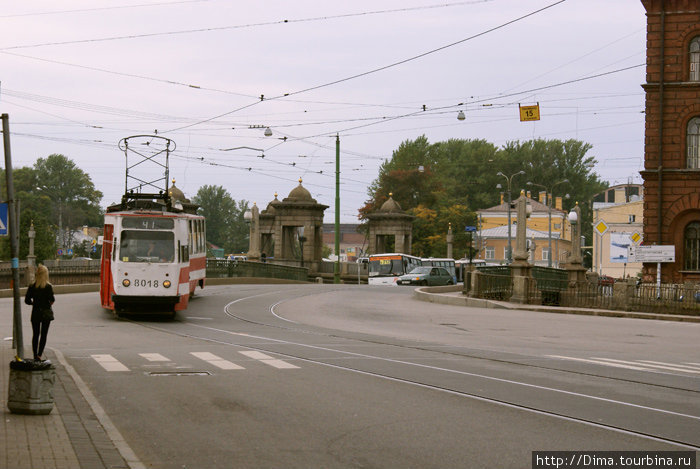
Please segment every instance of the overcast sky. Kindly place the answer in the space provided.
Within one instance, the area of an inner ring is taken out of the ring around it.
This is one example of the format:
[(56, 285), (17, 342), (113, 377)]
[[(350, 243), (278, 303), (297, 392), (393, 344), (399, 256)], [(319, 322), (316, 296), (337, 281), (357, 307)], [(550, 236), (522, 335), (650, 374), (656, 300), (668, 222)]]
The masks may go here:
[[(125, 189), (125, 158), (117, 143), (124, 137), (157, 132), (178, 145), (170, 160), (170, 175), (190, 199), (205, 184), (223, 185), (235, 200), (245, 199), (264, 208), (277, 191), (281, 200), (298, 184), (299, 177), (315, 199), (326, 205), (325, 222), (334, 220), (335, 174), (335, 134), (341, 138), (341, 222), (354, 222), (380, 166), (402, 142), (425, 135), (431, 143), (453, 139), (484, 139), (500, 146), (509, 141), (536, 139), (579, 139), (594, 146), (590, 153), (598, 162), (594, 172), (611, 184), (642, 181), (638, 172), (643, 168), (645, 53), (645, 12), (639, 0), (480, 0), (431, 2), (427, 0), (329, 2), (296, 0), (280, 1), (185, 0), (44, 1), (21, 2), (0, 0), (0, 112), (10, 114), (13, 167), (32, 166), (37, 158), (60, 152), (89, 174), (103, 195), (102, 206), (118, 201)], [(541, 121), (519, 122), (518, 106), (540, 103)], [(263, 131), (269, 125), (274, 135), (265, 138)], [(465, 111), (466, 120), (457, 121), (458, 111)]]

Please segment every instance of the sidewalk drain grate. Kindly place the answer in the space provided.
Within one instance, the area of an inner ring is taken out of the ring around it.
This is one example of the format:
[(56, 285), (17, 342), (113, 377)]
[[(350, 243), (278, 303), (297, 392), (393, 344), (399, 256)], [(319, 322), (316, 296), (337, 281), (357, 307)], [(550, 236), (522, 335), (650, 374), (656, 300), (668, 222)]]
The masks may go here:
[(155, 371), (146, 373), (150, 376), (209, 376), (212, 374), (207, 371), (166, 371), (160, 372)]

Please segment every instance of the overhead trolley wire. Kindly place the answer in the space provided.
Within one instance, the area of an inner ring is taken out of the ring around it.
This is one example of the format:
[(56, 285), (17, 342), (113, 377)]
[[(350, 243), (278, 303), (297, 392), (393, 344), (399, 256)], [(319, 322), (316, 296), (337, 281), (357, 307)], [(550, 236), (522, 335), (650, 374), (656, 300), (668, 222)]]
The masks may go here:
[(166, 132), (173, 132), (212, 121), (217, 119), (254, 106), (264, 101), (277, 100), (288, 97), (331, 86), (372, 74), (407, 63), (455, 46), (497, 30), (501, 29), (507, 26), (544, 11), (557, 5), (565, 2), (567, 0), (560, 0), (551, 4), (494, 27), (460, 40), (393, 63), (358, 74), (307, 88), (268, 98), (263, 98), (265, 94), (261, 94), (260, 100), (204, 120), (191, 124), (168, 130)]

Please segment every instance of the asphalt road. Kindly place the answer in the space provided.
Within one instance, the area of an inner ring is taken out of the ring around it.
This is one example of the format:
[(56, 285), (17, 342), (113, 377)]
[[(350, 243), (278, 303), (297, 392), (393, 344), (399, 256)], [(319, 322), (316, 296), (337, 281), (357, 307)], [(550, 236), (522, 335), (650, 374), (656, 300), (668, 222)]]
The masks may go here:
[[(532, 451), (547, 450), (696, 450), (700, 449), (700, 324), (457, 307), (414, 301), (410, 288), (335, 285), (235, 285), (203, 289), (174, 321), (138, 317), (118, 320), (99, 307), (97, 293), (59, 295), (48, 341), (77, 372), (141, 462), (148, 468), (530, 468)], [(25, 336), (32, 331), (27, 319)]]

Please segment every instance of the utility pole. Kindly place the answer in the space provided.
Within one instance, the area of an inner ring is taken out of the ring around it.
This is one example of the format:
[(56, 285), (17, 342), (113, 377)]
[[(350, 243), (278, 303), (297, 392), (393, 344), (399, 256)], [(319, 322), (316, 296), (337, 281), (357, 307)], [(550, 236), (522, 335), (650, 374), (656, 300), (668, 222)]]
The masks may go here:
[(9, 119), (8, 114), (3, 113), (1, 116), (2, 122), (4, 150), (6, 169), (6, 180), (8, 211), (8, 230), (10, 238), (11, 254), (12, 285), (14, 302), (13, 309), (13, 324), (14, 338), (16, 353), (16, 359), (21, 362), (23, 358), (23, 340), (21, 316), (20, 287), (19, 258), (19, 233), (17, 207), (14, 197), (14, 190), (11, 157), (10, 142)]
[(337, 133), (336, 138), (336, 184), (335, 207), (335, 248), (336, 260), (334, 268), (334, 284), (340, 284), (340, 143), (339, 136)]

